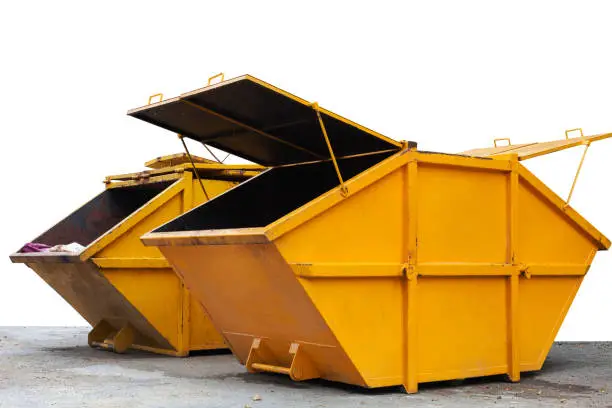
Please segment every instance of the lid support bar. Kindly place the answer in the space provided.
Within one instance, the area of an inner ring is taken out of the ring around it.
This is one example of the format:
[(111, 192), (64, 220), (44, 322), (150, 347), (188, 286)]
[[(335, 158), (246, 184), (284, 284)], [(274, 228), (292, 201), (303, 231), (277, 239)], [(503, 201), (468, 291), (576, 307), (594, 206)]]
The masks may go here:
[(345, 184), (343, 179), (332, 147), (323, 121), (319, 110), (319, 106), (317, 102), (315, 102), (311, 105), (315, 111), (326, 143), (334, 166), (336, 172), (340, 183), (340, 189), (342, 196), (346, 197), (348, 194), (348, 189)]
[(222, 163), (212, 151), (206, 144), (202, 142), (201, 144), (206, 148), (206, 149), (213, 157), (218, 163)]
[(590, 145), (590, 141), (589, 141), (585, 143), (585, 147), (574, 178), (568, 197), (566, 201), (566, 205), (569, 205), (579, 174), (583, 165), (586, 154)]
[(191, 155), (185, 142), (182, 134), (178, 134), (177, 136), (181, 141), (191, 164), (194, 172), (203, 192), (205, 197), (207, 201), (210, 200), (210, 199), (205, 188), (201, 179), (199, 173), (196, 168), (195, 164)]

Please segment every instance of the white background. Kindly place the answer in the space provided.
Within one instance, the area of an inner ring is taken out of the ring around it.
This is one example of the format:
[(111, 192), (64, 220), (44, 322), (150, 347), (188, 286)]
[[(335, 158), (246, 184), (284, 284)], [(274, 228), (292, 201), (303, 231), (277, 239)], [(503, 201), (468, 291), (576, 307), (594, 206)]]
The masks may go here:
[[(82, 325), (86, 322), (26, 266), (11, 264), (7, 256), (102, 190), (105, 175), (141, 170), (145, 161), (157, 156), (182, 151), (174, 134), (125, 116), (126, 110), (143, 105), (151, 94), (162, 92), (168, 97), (203, 86), (208, 77), (222, 71), (229, 77), (249, 73), (393, 138), (418, 141), (420, 149), (453, 152), (490, 145), (494, 137), (511, 137), (513, 143), (543, 141), (564, 138), (564, 130), (581, 126), (587, 134), (612, 132), (612, 79), (610, 15), (612, 6), (603, 2), (450, 2), (324, 2), (162, 2), (6, 1), (0, 3), (0, 147), (3, 178), (0, 205), (0, 325)], [(600, 251), (559, 334), (558, 340), (612, 340), (612, 254)], [(571, 204), (603, 233), (612, 236), (612, 200), (609, 177), (612, 171), (612, 140), (595, 143), (588, 154)], [(577, 148), (527, 162), (527, 166), (563, 197), (567, 195), (582, 149)], [(206, 155), (198, 145), (192, 145), (195, 154)]]

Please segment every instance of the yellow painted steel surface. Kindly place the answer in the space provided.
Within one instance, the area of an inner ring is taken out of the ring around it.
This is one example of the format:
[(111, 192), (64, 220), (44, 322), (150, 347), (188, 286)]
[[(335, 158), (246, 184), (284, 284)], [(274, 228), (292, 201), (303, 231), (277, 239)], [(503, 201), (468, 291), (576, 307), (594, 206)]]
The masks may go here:
[[(309, 137), (320, 140), (318, 154), (324, 153), (326, 138), (332, 160), (298, 164), (299, 157), (287, 167), (285, 155), (281, 164), (142, 237), (146, 245), (158, 247), (203, 306), (240, 362), (250, 371), (285, 373), (295, 380), (318, 378), (370, 387), (403, 385), (407, 392), (416, 392), (419, 383), (506, 373), (512, 381), (519, 381), (521, 372), (540, 369), (596, 252), (610, 248), (610, 241), (524, 167), (516, 154), (487, 158), (419, 152), (413, 144), (398, 144), (395, 152), (349, 158), (338, 127), (324, 136), (311, 130)], [(290, 151), (296, 146), (275, 146), (267, 150), (247, 150), (246, 155), (272, 157), (268, 152)], [(240, 219), (218, 220), (230, 203), (242, 209)], [(376, 135), (372, 133), (352, 138), (356, 144)], [(316, 146), (302, 138), (297, 148)], [(302, 118), (316, 124), (316, 112)], [(301, 109), (287, 102), (285, 111)], [(294, 117), (282, 117), (285, 122), (293, 123)], [(321, 128), (332, 122), (325, 116)], [(205, 141), (208, 135), (192, 133)]]
[[(39, 238), (46, 244), (68, 244), (57, 239), (73, 240), (86, 245), (85, 249), (79, 254), (17, 253), (10, 256), (14, 262), (24, 262), (36, 272), (83, 316), (94, 327), (89, 337), (90, 345), (122, 352), (129, 347), (165, 354), (184, 356), (195, 350), (226, 348), (224, 342), (200, 306), (194, 299), (157, 249), (144, 246), (139, 239), (141, 235), (204, 202), (205, 198), (200, 185), (189, 169), (180, 166), (106, 178), (106, 191)], [(203, 184), (210, 198), (214, 197), (235, 186), (248, 177), (245, 173), (257, 172), (257, 166), (228, 166), (207, 163), (198, 165)], [(138, 197), (145, 189), (152, 189), (148, 196), (141, 199), (117, 217), (120, 208)], [(86, 239), (84, 231), (97, 229), (100, 223), (106, 224), (94, 239)], [(117, 223), (108, 223), (103, 220), (115, 217)]]
[[(304, 353), (304, 365), (312, 368), (315, 377), (372, 387), (403, 384), (407, 391), (416, 391), (417, 383), (506, 373), (517, 381), (521, 372), (540, 369), (571, 303), (598, 249), (607, 249), (611, 243), (515, 160), (492, 160), (403, 151), (347, 182), (351, 195), (345, 199), (337, 188), (269, 225), (245, 230), (222, 230), (188, 233), (151, 233), (143, 238), (149, 244), (157, 245), (201, 301), (243, 365), (249, 360), (275, 367), (291, 367), (294, 356), (289, 353), (292, 344), (298, 344)], [(259, 351), (252, 350), (254, 340), (260, 341)]]

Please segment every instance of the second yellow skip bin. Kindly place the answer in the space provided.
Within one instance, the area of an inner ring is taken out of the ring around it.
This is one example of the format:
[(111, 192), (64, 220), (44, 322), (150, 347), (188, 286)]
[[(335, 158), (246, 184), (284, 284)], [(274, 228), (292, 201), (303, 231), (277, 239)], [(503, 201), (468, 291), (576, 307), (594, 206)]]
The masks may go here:
[(145, 164), (154, 170), (106, 177), (106, 190), (32, 242), (53, 245), (75, 242), (85, 247), (80, 253), (57, 252), (15, 253), (10, 257), (15, 262), (27, 264), (93, 326), (88, 338), (91, 346), (121, 352), (131, 348), (178, 356), (187, 356), (191, 351), (222, 348), (226, 345), (197, 301), (193, 298), (158, 250), (143, 245), (139, 239), (142, 234), (239, 184), (260, 171), (260, 166), (225, 165), (193, 157), (202, 185), (186, 156), (181, 154), (161, 157)]
[(407, 392), (417, 392), (418, 383), (499, 374), (518, 382), (521, 372), (540, 369), (574, 297), (597, 251), (609, 248), (611, 242), (525, 168), (516, 154), (491, 158), (471, 157), (419, 151), (415, 143), (395, 142), (250, 76), (244, 76), (186, 94), (165, 103), (133, 110), (130, 114), (167, 128), (179, 129), (197, 140), (214, 140), (215, 145), (273, 168), (143, 236), (145, 244), (158, 247), (203, 306), (241, 363), (251, 372), (280, 372), (296, 380), (319, 378), (370, 387), (403, 385)]

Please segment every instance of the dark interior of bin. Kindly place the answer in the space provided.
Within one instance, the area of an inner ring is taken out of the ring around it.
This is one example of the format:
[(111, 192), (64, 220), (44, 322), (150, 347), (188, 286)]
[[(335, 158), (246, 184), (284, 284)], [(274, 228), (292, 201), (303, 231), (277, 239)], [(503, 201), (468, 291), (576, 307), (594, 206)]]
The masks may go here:
[[(264, 227), (339, 185), (339, 181), (332, 162), (331, 161), (273, 168), (247, 181), (219, 196), (182, 215), (154, 231), (159, 232), (186, 231)], [(351, 178), (393, 154), (393, 152), (384, 153), (340, 160), (339, 165), (344, 181)]]
[(51, 246), (76, 242), (86, 247), (99, 237), (133, 213), (169, 186), (172, 182), (160, 182), (151, 184), (109, 189), (104, 191), (40, 236), (32, 242), (47, 244)]

